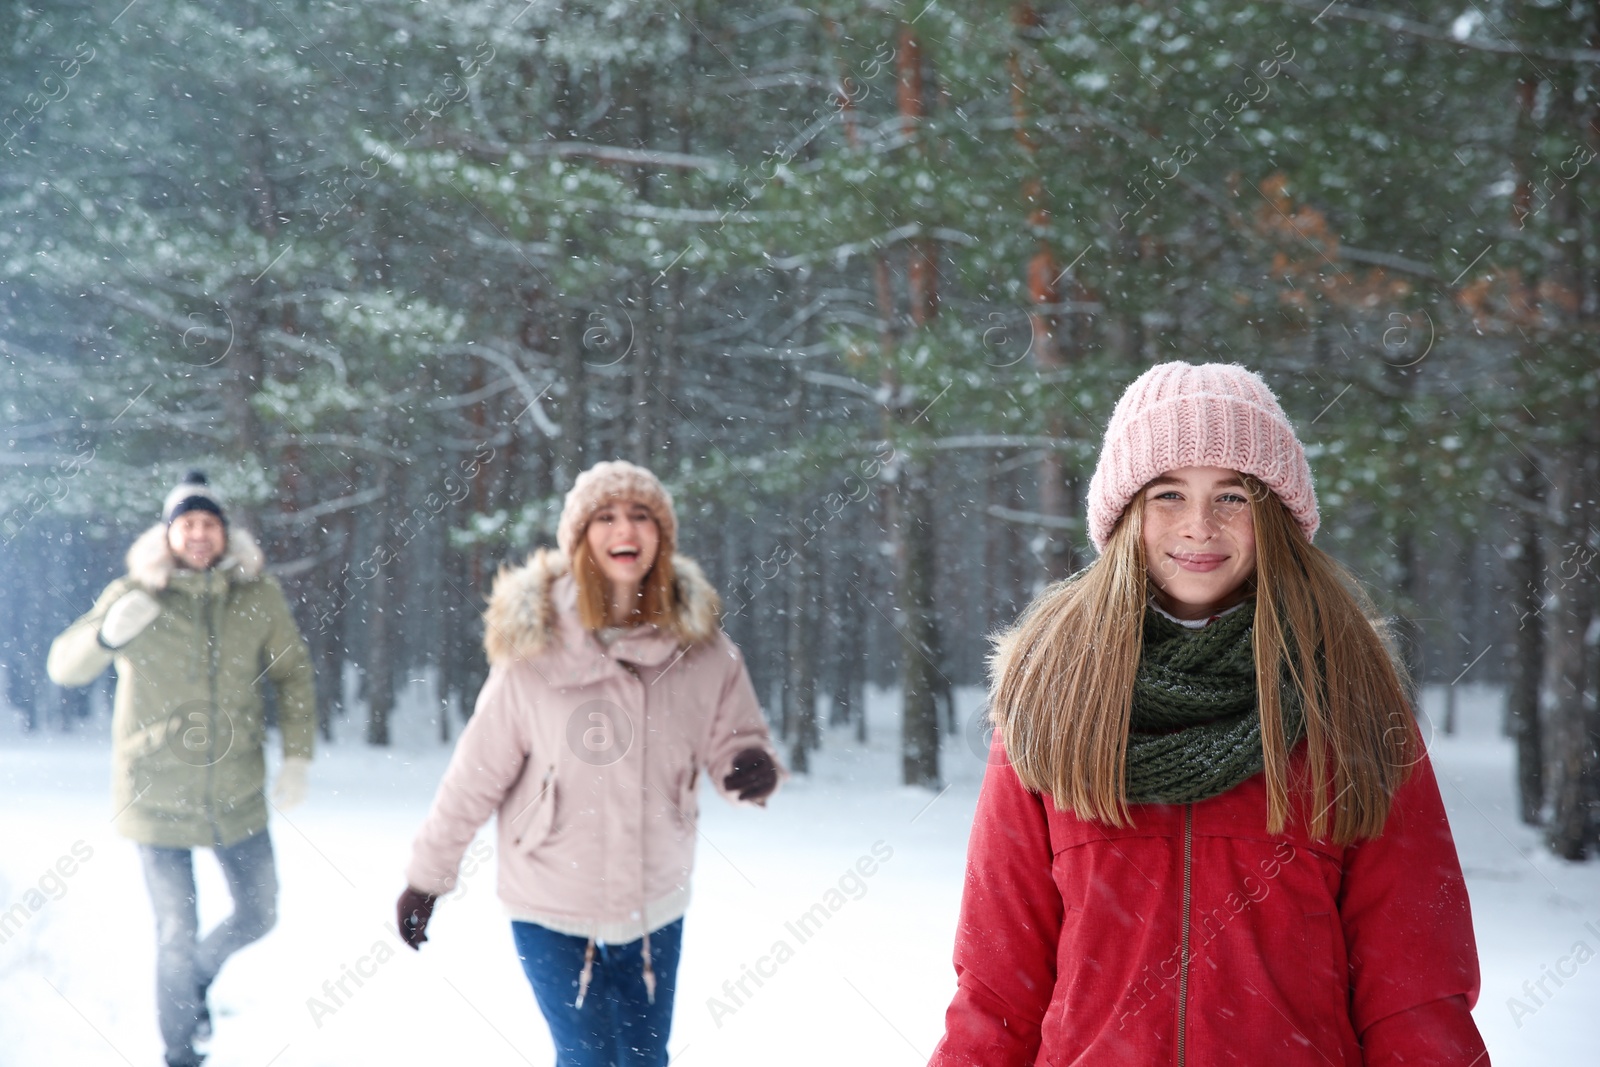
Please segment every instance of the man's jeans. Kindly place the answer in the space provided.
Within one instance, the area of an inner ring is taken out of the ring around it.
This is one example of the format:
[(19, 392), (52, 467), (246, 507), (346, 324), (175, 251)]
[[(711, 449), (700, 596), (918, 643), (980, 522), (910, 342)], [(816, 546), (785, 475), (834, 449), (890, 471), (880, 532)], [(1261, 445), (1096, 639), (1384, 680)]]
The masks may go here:
[(276, 922), (277, 882), (273, 852), (268, 832), (263, 830), (231, 846), (214, 849), (232, 895), (233, 912), (202, 940), (198, 939), (197, 897), (191, 850), (140, 845), (140, 853), (156, 919), (158, 943), (157, 990), (159, 1024), (169, 1064), (198, 1063), (192, 1047), (203, 995), (230, 954), (264, 936)]

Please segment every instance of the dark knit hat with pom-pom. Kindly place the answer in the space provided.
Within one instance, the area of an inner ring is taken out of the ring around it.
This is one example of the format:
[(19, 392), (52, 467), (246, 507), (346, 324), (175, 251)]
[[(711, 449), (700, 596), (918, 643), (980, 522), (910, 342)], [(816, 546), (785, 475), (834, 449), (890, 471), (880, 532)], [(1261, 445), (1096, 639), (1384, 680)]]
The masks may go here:
[(220, 496), (209, 485), (206, 474), (199, 470), (190, 470), (184, 478), (166, 497), (163, 508), (163, 521), (169, 525), (179, 516), (190, 511), (204, 511), (212, 513), (225, 523), (226, 519)]

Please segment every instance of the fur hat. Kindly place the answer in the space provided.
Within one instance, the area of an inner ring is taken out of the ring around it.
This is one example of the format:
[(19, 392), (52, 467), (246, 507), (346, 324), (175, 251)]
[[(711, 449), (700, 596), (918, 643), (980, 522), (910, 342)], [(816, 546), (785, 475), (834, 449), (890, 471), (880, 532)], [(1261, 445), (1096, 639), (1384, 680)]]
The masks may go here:
[(1089, 490), (1088, 513), (1089, 534), (1097, 550), (1102, 550), (1129, 502), (1150, 480), (1170, 470), (1192, 466), (1225, 468), (1254, 476), (1270, 488), (1287, 507), (1309, 541), (1319, 526), (1318, 507), (1304, 450), (1271, 389), (1258, 375), (1238, 365), (1170, 362), (1150, 368), (1127, 388), (1114, 410)]
[(163, 521), (169, 525), (179, 516), (185, 512), (198, 510), (210, 512), (226, 524), (226, 519), (220, 496), (209, 486), (206, 474), (199, 470), (190, 470), (177, 486), (168, 493), (163, 506)]
[(662, 541), (661, 552), (670, 553), (676, 545), (676, 519), (672, 498), (660, 481), (649, 470), (626, 461), (602, 461), (581, 473), (566, 496), (558, 527), (557, 539), (561, 552), (570, 559), (594, 513), (608, 503), (618, 500), (633, 500), (647, 506), (657, 523)]

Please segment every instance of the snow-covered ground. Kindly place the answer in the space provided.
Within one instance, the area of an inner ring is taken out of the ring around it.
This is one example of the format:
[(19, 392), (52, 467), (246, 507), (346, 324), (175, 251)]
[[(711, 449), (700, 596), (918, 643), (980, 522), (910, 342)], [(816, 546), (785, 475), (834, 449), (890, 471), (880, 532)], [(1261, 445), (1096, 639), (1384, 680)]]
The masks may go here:
[[(734, 810), (706, 795), (693, 905), (688, 913), (673, 1042), (675, 1064), (921, 1064), (935, 1046), (954, 981), (949, 961), (969, 824), (983, 767), (966, 730), (948, 740), (943, 794), (899, 787), (892, 697), (876, 693), (865, 747), (846, 733), (829, 735), (810, 778), (792, 780), (768, 811)], [(547, 1066), (554, 1058), (494, 895), (492, 861), (469, 874), (459, 895), (442, 901), (421, 954), (399, 948), (389, 929), (410, 837), (423, 816), (449, 753), (433, 742), (423, 700), (413, 700), (400, 715), (396, 747), (380, 753), (351, 740), (326, 747), (313, 767), (313, 799), (273, 827), (282, 887), (279, 928), (232, 960), (214, 987), (213, 1067), (459, 1063)], [(0, 717), (0, 910), (22, 902), (28, 919), (0, 945), (0, 1067), (155, 1065), (160, 1062), (153, 993), (153, 924), (134, 847), (111, 831), (105, 723), (75, 737), (20, 737), (8, 713)], [(1600, 863), (1571, 865), (1550, 857), (1514, 815), (1510, 745), (1498, 735), (1498, 694), (1468, 689), (1457, 735), (1431, 741), (1472, 897), (1485, 982), (1476, 1014), (1497, 1065), (1593, 1063), (1600, 1039), (1600, 893)], [(215, 922), (227, 896), (213, 860), (199, 854), (203, 923)], [(819, 902), (836, 907), (827, 923), (802, 940), (789, 925)], [(758, 984), (747, 975), (780, 941), (790, 949)], [(968, 718), (979, 696), (968, 690), (958, 703)]]

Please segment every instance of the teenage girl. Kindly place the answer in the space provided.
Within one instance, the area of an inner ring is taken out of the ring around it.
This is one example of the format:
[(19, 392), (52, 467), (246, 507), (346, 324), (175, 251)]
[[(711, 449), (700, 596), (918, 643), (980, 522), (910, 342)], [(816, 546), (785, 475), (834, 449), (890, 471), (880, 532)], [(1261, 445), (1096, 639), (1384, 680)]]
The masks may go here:
[(1320, 520), (1304, 451), (1275, 398), (1260, 377), (1235, 365), (1169, 363), (1150, 369), (1127, 389), (1114, 412), (1089, 492), (1089, 532), (1101, 556), (1082, 572), (1046, 590), (995, 644), (991, 709), (997, 732), (969, 843), (968, 868), (954, 956), (959, 983), (933, 1063), (993, 1066), (1029, 1064), (1487, 1065), (1487, 1053), (1470, 1014), (1480, 983), (1467, 895), (1440, 795), (1397, 669), (1365, 599), (1348, 573), (1310, 542)]

